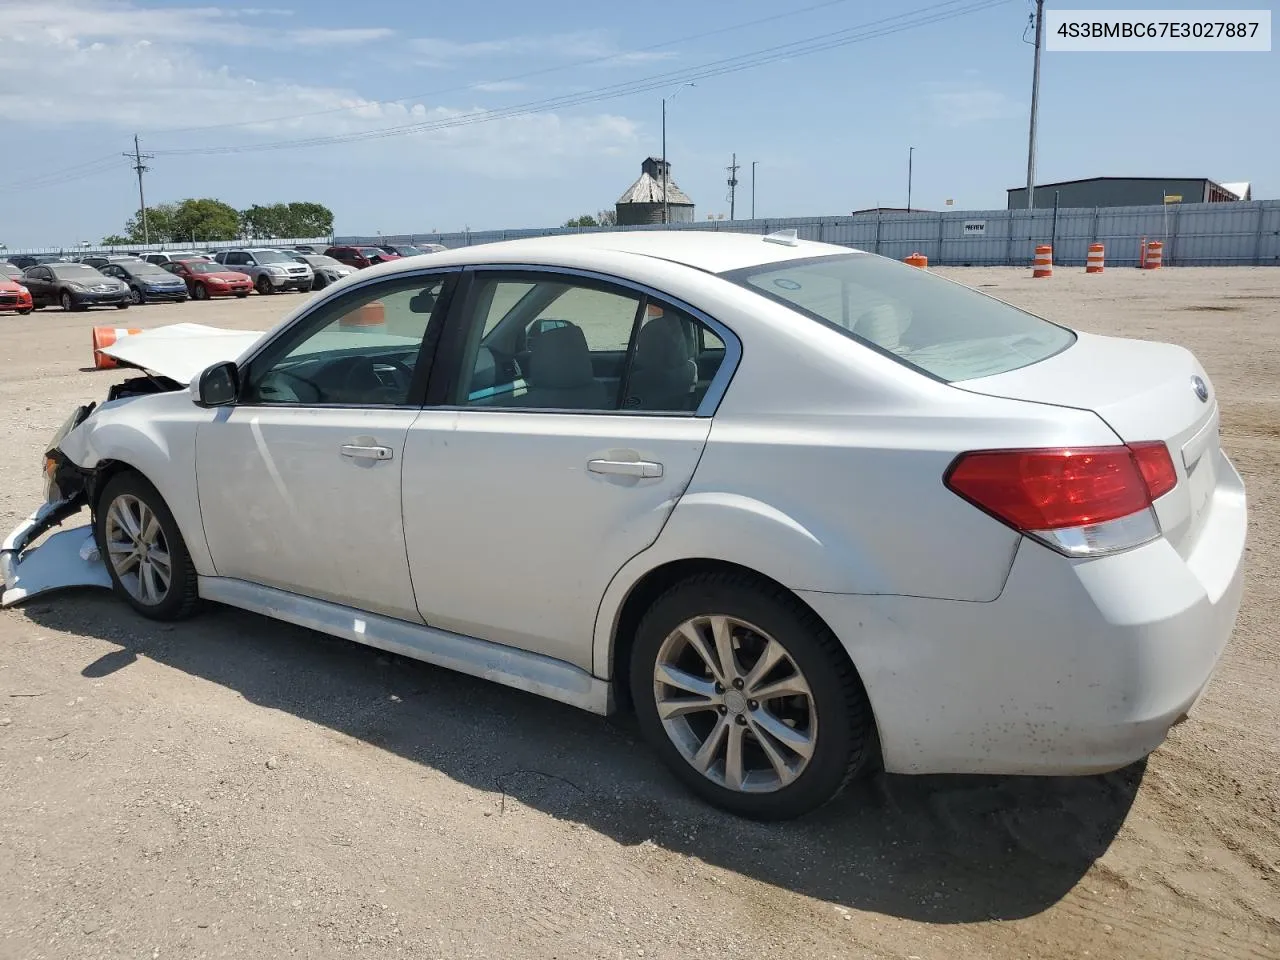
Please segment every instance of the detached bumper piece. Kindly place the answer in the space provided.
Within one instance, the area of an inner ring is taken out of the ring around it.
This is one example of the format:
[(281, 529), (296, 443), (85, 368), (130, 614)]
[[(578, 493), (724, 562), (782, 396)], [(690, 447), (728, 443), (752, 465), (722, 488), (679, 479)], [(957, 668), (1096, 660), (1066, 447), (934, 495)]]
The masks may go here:
[(39, 594), (58, 589), (84, 586), (110, 588), (112, 584), (107, 569), (99, 556), (90, 524), (72, 527), (51, 536), (36, 548), (28, 550), (29, 545), (49, 530), (80, 512), (86, 502), (82, 493), (71, 498), (46, 503), (9, 534), (0, 546), (0, 574), (3, 578), (3, 591), (0, 597), (0, 607), (6, 608)]

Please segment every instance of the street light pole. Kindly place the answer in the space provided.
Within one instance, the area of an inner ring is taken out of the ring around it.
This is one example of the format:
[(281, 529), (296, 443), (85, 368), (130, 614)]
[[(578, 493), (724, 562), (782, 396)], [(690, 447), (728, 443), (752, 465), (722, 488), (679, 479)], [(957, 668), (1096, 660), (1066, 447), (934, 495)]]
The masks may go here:
[(756, 185), (756, 168), (758, 161), (752, 161), (751, 166), (751, 219), (754, 220), (756, 216), (755, 200), (756, 194), (755, 183)]
[(914, 148), (912, 145), (909, 149), (908, 180), (907, 212), (910, 213), (912, 209), (912, 192), (913, 170), (913, 160)]

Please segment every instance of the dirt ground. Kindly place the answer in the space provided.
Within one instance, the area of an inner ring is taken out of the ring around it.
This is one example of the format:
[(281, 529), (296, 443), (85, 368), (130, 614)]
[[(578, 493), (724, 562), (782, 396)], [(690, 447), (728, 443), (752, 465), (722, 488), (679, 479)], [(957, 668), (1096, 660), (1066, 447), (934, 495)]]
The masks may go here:
[[(1205, 700), (1147, 762), (1104, 777), (1069, 779), (875, 777), (811, 819), (768, 827), (733, 820), (690, 799), (622, 723), (226, 608), (175, 628), (146, 622), (102, 591), (63, 594), (0, 613), (0, 958), (375, 956), (541, 958), (1077, 958), (1280, 957), (1280, 274), (1275, 268), (1112, 270), (1097, 278), (1061, 268), (1050, 281), (1008, 268), (940, 271), (1084, 330), (1179, 342), (1195, 351), (1212, 375), (1222, 403), (1225, 446), (1245, 477), (1251, 504), (1248, 580), (1237, 632)], [(0, 315), (0, 536), (40, 502), (39, 456), (74, 404), (102, 399), (113, 373), (89, 371), (91, 325), (152, 326), (181, 321), (264, 329), (301, 298), (289, 295), (75, 314)]]

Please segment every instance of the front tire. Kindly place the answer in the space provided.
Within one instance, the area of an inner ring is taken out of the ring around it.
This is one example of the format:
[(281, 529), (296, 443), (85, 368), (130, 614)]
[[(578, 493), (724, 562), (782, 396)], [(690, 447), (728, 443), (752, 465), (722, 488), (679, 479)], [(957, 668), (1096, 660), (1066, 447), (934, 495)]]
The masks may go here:
[(120, 303), (115, 305), (117, 310), (124, 310), (128, 309), (132, 304), (126, 302), (124, 303)]
[(34, 308), (26, 308), (17, 311), (18, 315), (24, 316), (32, 313)]
[(139, 288), (135, 287), (130, 287), (130, 297), (133, 305), (141, 305), (145, 303), (145, 296)]
[(274, 292), (274, 288), (269, 278), (264, 274), (260, 274), (255, 284), (258, 293), (263, 296), (270, 295)]
[(65, 312), (77, 312), (81, 310), (87, 309), (87, 307), (81, 305), (77, 305), (71, 295), (68, 291), (63, 291), (60, 297), (60, 305)]
[(241, 292), (236, 292), (234, 296), (238, 299), (245, 299), (248, 295), (248, 291), (243, 291)]
[(143, 616), (156, 620), (178, 620), (190, 615), (198, 604), (197, 575), (173, 515), (156, 489), (139, 474), (128, 471), (115, 475), (105, 486), (95, 512), (95, 531), (99, 549), (108, 570), (116, 593)]
[(672, 587), (649, 608), (637, 631), (630, 664), (631, 692), (641, 733), (677, 777), (703, 799), (736, 815), (759, 820), (783, 820), (803, 815), (833, 800), (862, 768), (869, 753), (872, 735), (869, 703), (855, 669), (835, 636), (812, 611), (783, 589), (742, 573), (711, 573), (693, 577)]
[(196, 284), (193, 289), (192, 294), (193, 299), (199, 301), (208, 300), (210, 296), (207, 287), (203, 284)]

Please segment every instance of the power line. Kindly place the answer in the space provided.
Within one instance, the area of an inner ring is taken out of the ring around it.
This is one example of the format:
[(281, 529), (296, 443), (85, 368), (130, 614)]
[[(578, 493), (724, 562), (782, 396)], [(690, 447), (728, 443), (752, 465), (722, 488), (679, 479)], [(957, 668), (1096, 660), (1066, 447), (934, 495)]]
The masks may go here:
[(68, 182), (99, 174), (109, 169), (118, 168), (118, 156), (114, 153), (69, 167), (0, 185), (0, 191), (31, 189)]
[(251, 126), (302, 119), (406, 102), (481, 88), (488, 84), (505, 83), (581, 67), (619, 60), (640, 53), (645, 53), (680, 44), (724, 34), (779, 20), (792, 18), (818, 10), (846, 3), (851, 0), (825, 0), (819, 3), (793, 10), (664, 41), (631, 50), (566, 63), (482, 81), (384, 100), (363, 100), (357, 104), (277, 117), (198, 126), (162, 129), (152, 132), (156, 134), (180, 133)]
[(942, 3), (871, 22), (857, 27), (770, 47), (692, 67), (586, 91), (433, 121), (422, 121), (355, 133), (252, 144), (157, 150), (155, 154), (164, 156), (221, 155), (342, 144), (446, 129), (526, 115), (547, 110), (598, 102), (637, 94), (683, 82), (724, 75), (870, 40), (983, 11), (1012, 2), (1008, 0), (948, 0)]

